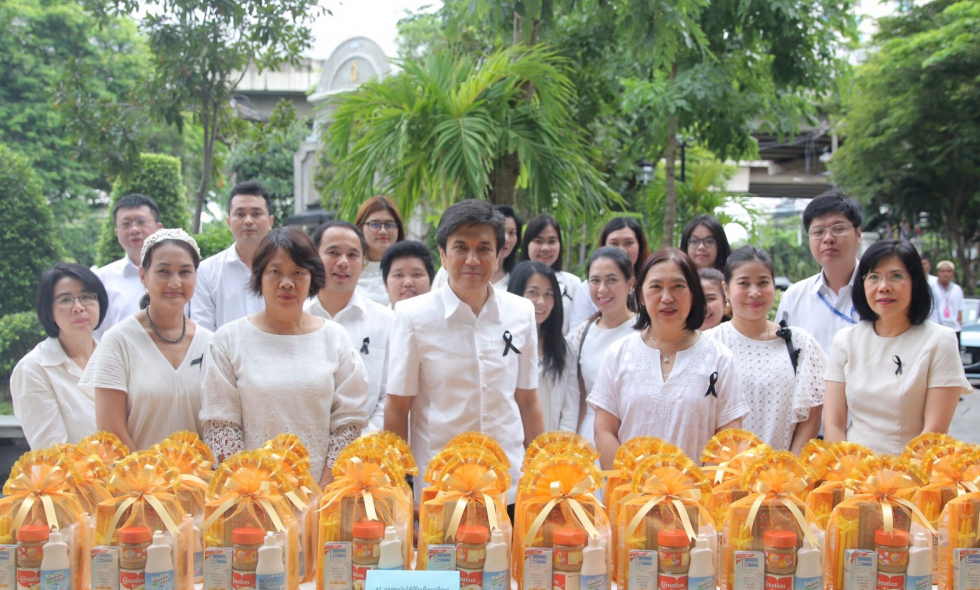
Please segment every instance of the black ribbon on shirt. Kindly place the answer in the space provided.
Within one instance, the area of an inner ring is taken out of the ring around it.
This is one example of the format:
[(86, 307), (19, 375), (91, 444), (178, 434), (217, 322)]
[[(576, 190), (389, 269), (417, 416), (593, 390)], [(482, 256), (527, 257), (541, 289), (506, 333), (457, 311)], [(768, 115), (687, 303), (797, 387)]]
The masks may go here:
[(562, 296), (567, 298), (572, 301), (572, 297), (569, 294), (567, 285), (563, 285), (562, 288)]
[(797, 372), (798, 360), (801, 348), (794, 349), (792, 341), (792, 333), (785, 320), (779, 321), (780, 329), (776, 331), (776, 335), (785, 341), (793, 369), (795, 374)]
[(507, 356), (508, 352), (511, 350), (518, 354), (521, 354), (521, 351), (515, 347), (512, 343), (513, 337), (509, 331), (505, 331), (503, 334), (503, 338), (505, 343), (505, 348), (502, 356)]
[(369, 337), (365, 337), (363, 340), (361, 350), (360, 348), (360, 353), (365, 355), (369, 354)]
[(895, 375), (898, 376), (903, 373), (903, 363), (898, 355), (893, 355), (892, 360), (897, 366), (895, 371)]
[(718, 372), (716, 371), (711, 374), (709, 378), (709, 385), (708, 389), (705, 394), (705, 398), (709, 395), (713, 396), (717, 399), (718, 395), (715, 386), (717, 382), (718, 378)]
[(199, 370), (203, 370), (203, 353), (202, 356), (198, 358), (191, 361), (190, 366), (192, 367), (196, 365), (201, 365), (201, 369)]

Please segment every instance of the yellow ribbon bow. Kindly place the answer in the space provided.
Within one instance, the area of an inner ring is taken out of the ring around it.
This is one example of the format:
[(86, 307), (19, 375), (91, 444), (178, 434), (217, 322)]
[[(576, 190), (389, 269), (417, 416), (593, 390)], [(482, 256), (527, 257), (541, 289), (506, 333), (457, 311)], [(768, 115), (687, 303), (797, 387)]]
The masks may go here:
[(491, 530), (499, 528), (496, 512), (496, 506), (491, 494), (499, 493), (498, 485), (499, 475), (492, 469), (483, 471), (484, 467), (474, 464), (462, 464), (451, 473), (446, 473), (442, 478), (441, 484), (443, 488), (436, 495), (435, 501), (450, 502), (455, 502), (455, 507), (446, 531), (446, 539), (454, 539), (467, 505), (471, 501), (482, 502), (486, 506), (488, 522)]
[(385, 492), (385, 488), (391, 488), (392, 484), (391, 480), (383, 471), (381, 466), (371, 462), (365, 462), (354, 456), (344, 464), (341, 475), (324, 490), (324, 501), (318, 511), (322, 511), (339, 499), (359, 494), (364, 500), (366, 514), (369, 520), (380, 520), (376, 507), (375, 494), (386, 493), (396, 494), (394, 488)]
[(258, 521), (258, 512), (255, 508), (256, 504), (267, 514), (277, 532), (285, 532), (285, 527), (274, 505), (282, 503), (282, 495), (278, 485), (270, 479), (270, 474), (261, 469), (245, 466), (241, 466), (228, 476), (223, 485), (224, 491), (218, 499), (223, 501), (218, 507), (205, 521), (203, 527), (205, 531), (226, 512), (236, 505), (240, 505)]
[(766, 500), (780, 503), (788, 509), (796, 521), (802, 532), (814, 547), (820, 546), (807, 521), (804, 514), (808, 515), (816, 522), (816, 517), (809, 508), (805, 506), (798, 496), (802, 492), (809, 486), (808, 478), (801, 476), (786, 479), (786, 474), (778, 469), (766, 469), (757, 471), (755, 481), (751, 489), (756, 495), (748, 514), (746, 521), (750, 527), (754, 523), (758, 512)]
[(48, 526), (54, 528), (60, 528), (54, 504), (53, 498), (64, 498), (77, 501), (68, 490), (68, 482), (67, 475), (61, 467), (42, 464), (36, 464), (29, 467), (31, 473), (21, 473), (6, 484), (4, 492), (10, 497), (22, 499), (22, 503), (12, 522), (12, 529), (16, 530), (21, 526), (37, 501), (41, 501)]
[(938, 534), (928, 519), (915, 504), (901, 497), (918, 486), (910, 475), (903, 472), (890, 469), (886, 467), (877, 471), (863, 480), (849, 480), (847, 487), (852, 489), (856, 492), (852, 499), (877, 501), (881, 506), (883, 519), (883, 528), (886, 533), (891, 533), (894, 529), (894, 504), (900, 505), (910, 510), (933, 535)]
[(549, 485), (550, 499), (529, 528), (524, 541), (524, 546), (531, 546), (539, 530), (552, 510), (558, 505), (564, 503), (570, 507), (587, 533), (590, 538), (599, 534), (581, 504), (579, 499), (593, 501), (598, 505), (598, 501), (591, 492), (596, 484), (591, 476), (586, 476), (575, 484), (566, 492), (562, 490), (560, 481), (552, 481)]
[(117, 496), (108, 502), (119, 504), (107, 528), (105, 539), (110, 539), (125, 511), (136, 503), (145, 501), (154, 510), (171, 533), (175, 535), (178, 526), (161, 500), (176, 500), (175, 488), (170, 467), (153, 463), (146, 463), (140, 467), (137, 476), (126, 470), (116, 470), (108, 481)]
[(690, 483), (682, 481), (682, 477), (667, 477), (663, 479), (657, 475), (653, 475), (644, 483), (641, 495), (646, 496), (652, 496), (633, 517), (626, 530), (626, 539), (631, 538), (644, 517), (657, 505), (668, 502), (672, 505), (678, 516), (689, 539), (696, 540), (697, 536), (684, 505), (696, 506), (701, 516), (711, 523), (713, 519), (700, 503), (702, 492), (698, 487), (690, 487)]

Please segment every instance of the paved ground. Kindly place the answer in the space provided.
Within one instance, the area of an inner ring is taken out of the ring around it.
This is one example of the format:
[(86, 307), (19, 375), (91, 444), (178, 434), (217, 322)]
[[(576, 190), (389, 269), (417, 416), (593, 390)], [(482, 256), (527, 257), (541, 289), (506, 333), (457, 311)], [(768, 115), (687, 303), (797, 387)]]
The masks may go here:
[(956, 412), (952, 421), (949, 433), (952, 436), (965, 442), (980, 443), (980, 390), (974, 389), (974, 393), (963, 397), (959, 403)]

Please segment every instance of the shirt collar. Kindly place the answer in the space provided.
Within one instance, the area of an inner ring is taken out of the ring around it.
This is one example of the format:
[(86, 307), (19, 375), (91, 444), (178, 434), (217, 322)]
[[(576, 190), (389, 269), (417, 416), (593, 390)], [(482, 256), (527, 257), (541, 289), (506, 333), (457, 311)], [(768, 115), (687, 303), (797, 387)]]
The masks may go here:
[[(457, 312), (459, 308), (465, 305), (454, 292), (448, 282), (440, 289), (446, 319), (448, 319)], [(496, 299), (495, 288), (489, 284), (485, 287), (488, 289), (488, 298), (481, 312), (488, 312), (497, 315), (499, 310)]]
[(57, 337), (47, 337), (41, 344), (41, 350), (40, 361), (43, 366), (60, 366), (70, 362), (70, 360)]
[(339, 311), (334, 317), (329, 313), (323, 305), (318, 296), (314, 297), (315, 305), (328, 316), (335, 320), (340, 316), (352, 309), (358, 310), (362, 315), (366, 315), (367, 309), (367, 305), (358, 290), (355, 289), (347, 305)]
[(140, 267), (132, 262), (128, 255), (124, 255), (123, 259), (125, 263), (122, 269), (123, 276), (138, 276)]
[[(826, 285), (824, 273), (822, 269), (815, 277), (811, 290), (812, 295), (820, 292), (821, 288), (831, 289)], [(859, 263), (856, 261), (850, 282), (841, 289), (848, 288), (854, 284), (854, 281), (857, 276), (858, 272)]]

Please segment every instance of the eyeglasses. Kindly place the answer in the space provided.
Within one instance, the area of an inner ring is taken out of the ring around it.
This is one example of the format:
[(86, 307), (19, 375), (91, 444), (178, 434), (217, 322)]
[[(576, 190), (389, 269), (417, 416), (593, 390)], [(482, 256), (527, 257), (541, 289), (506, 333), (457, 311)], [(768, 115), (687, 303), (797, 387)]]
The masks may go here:
[(98, 297), (94, 294), (86, 293), (79, 296), (74, 296), (66, 295), (56, 298), (54, 302), (56, 306), (63, 308), (69, 308), (73, 306), (76, 299), (84, 306), (96, 305), (98, 302)]
[(393, 221), (381, 222), (376, 221), (372, 221), (365, 224), (367, 227), (373, 231), (379, 231), (382, 227), (389, 232), (393, 231), (397, 228), (397, 224)]
[(690, 238), (688, 241), (689, 248), (696, 248), (703, 244), (705, 248), (710, 249), (716, 247), (717, 241), (713, 238), (706, 238), (702, 239), (694, 238)]
[(131, 220), (127, 219), (123, 220), (122, 222), (116, 225), (116, 228), (122, 230), (128, 230), (134, 226), (142, 228), (148, 227), (154, 222), (150, 218), (139, 217)]
[(820, 227), (813, 227), (809, 229), (808, 234), (811, 239), (821, 239), (825, 237), (828, 230), (833, 236), (838, 237), (842, 236), (855, 226), (843, 223), (837, 223), (828, 228)]
[(911, 276), (906, 272), (902, 271), (894, 271), (885, 274), (874, 272), (866, 274), (863, 279), (866, 283), (872, 286), (878, 286), (883, 280), (892, 285), (900, 284)]

